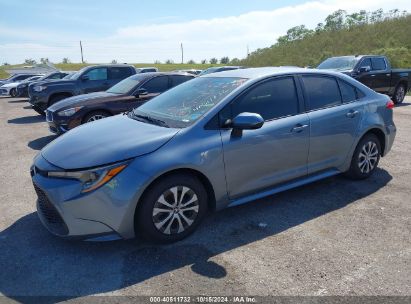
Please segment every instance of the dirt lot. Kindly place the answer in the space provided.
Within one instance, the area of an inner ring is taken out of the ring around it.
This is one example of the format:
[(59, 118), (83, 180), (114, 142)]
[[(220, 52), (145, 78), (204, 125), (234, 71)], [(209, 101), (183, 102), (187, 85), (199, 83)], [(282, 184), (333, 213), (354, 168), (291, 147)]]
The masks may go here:
[(25, 100), (0, 97), (0, 294), (12, 299), (18, 296), (45, 295), (58, 295), (68, 299), (100, 294), (111, 295), (380, 295), (411, 295), (411, 185), (411, 97), (394, 111), (398, 132), (392, 152), (382, 160), (378, 172), (368, 181), (354, 182), (338, 176), (239, 207), (228, 209), (208, 217), (196, 233), (184, 241), (169, 246), (154, 246), (138, 240), (97, 243), (66, 241), (52, 236), (41, 225), (35, 212), (35, 194), (30, 179), (29, 168), (36, 153), (54, 138), (48, 130), (43, 118), (33, 111)]

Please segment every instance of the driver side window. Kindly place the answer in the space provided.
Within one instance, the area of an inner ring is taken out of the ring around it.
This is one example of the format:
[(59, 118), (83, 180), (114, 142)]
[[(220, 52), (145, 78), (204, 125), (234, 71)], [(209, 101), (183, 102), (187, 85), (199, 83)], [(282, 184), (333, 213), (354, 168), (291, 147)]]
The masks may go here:
[(148, 93), (161, 93), (167, 90), (169, 86), (168, 76), (158, 76), (160, 77), (156, 77), (148, 81), (143, 85), (142, 84), (142, 88), (146, 89)]
[(372, 69), (371, 61), (370, 58), (365, 58), (367, 59), (363, 59), (360, 64), (358, 68), (366, 67), (370, 67), (368, 68)]
[(231, 104), (232, 112), (232, 118), (236, 117), (239, 114), (244, 112), (257, 113), (261, 115), (265, 120), (269, 120), (298, 114), (299, 110), (299, 103), (296, 91), (296, 89), (293, 77), (284, 77), (269, 80), (259, 84), (237, 99)]

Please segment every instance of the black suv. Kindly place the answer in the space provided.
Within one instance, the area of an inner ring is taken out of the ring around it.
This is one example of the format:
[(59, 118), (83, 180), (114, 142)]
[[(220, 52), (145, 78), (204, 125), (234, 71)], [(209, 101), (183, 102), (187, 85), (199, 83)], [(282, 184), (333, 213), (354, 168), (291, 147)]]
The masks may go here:
[(29, 85), (29, 101), (35, 111), (43, 115), (45, 110), (51, 105), (65, 98), (77, 95), (106, 90), (120, 81), (132, 75), (136, 74), (135, 68), (130, 65), (118, 64), (116, 65), (105, 65), (89, 66), (82, 69), (73, 75), (68, 79), (63, 79), (59, 81), (47, 82), (37, 82), (34, 84)]

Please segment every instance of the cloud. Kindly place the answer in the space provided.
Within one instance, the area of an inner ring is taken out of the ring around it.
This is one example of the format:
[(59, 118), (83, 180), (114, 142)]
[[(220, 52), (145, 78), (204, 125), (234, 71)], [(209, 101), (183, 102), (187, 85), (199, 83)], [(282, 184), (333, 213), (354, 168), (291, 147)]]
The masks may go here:
[[(329, 14), (339, 9), (343, 9), (352, 12), (364, 9), (368, 11), (380, 8), (387, 10), (396, 8), (411, 11), (411, 1), (398, 0), (389, 2), (381, 0), (364, 0), (360, 1), (348, 0), (344, 1), (330, 0), (318, 1), (309, 1), (300, 5), (288, 6), (268, 11), (253, 11), (242, 15), (208, 19), (200, 19), (183, 22), (153, 23), (119, 28), (111, 35), (102, 39), (88, 39), (83, 43), (86, 59), (90, 62), (108, 62), (115, 58), (120, 62), (151, 62), (158, 60), (172, 59), (178, 63), (180, 59), (180, 43), (184, 44), (185, 58), (198, 61), (215, 57), (219, 58), (225, 56), (242, 58), (246, 55), (247, 45), (252, 50), (269, 46), (275, 43), (278, 36), (282, 35), (290, 28), (297, 25), (303, 24), (312, 29)], [(59, 61), (64, 57), (68, 57), (75, 61), (79, 57), (77, 45), (73, 43), (73, 47), (56, 46), (52, 41), (48, 41), (43, 37), (35, 47), (22, 45), (14, 44), (0, 44), (0, 54), (10, 61), (16, 62), (28, 57), (48, 57), (53, 60)], [(4, 34), (4, 30), (0, 29), (0, 37)]]

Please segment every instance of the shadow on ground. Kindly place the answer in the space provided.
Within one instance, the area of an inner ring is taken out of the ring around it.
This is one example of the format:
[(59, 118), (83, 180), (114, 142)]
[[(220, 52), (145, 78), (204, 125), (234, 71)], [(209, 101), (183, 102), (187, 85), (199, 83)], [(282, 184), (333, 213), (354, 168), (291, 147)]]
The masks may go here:
[(40, 150), (53, 140), (57, 138), (57, 135), (49, 135), (47, 136), (41, 137), (31, 141), (27, 143), (28, 147), (29, 147), (34, 150)]
[[(174, 244), (163, 246), (144, 243), (140, 240), (93, 243), (63, 240), (52, 236), (42, 227), (35, 213), (24, 216), (6, 229), (0, 232), (0, 293), (24, 303), (32, 302), (34, 298), (25, 298), (20, 296), (60, 296), (60, 298), (41, 298), (42, 302), (52, 303), (68, 299), (118, 290), (187, 266), (195, 273), (213, 280), (218, 284), (218, 279), (228, 275), (225, 267), (209, 260), (214, 256), (272, 236), (333, 211), (344, 207), (376, 192), (390, 182), (393, 177), (386, 171), (379, 168), (370, 179), (356, 182), (337, 176), (241, 206), (227, 209), (209, 216), (195, 233), (187, 239)], [(268, 225), (258, 225), (263, 222)]]
[(8, 120), (8, 123), (15, 124), (25, 124), (36, 123), (45, 122), (45, 117), (39, 114), (37, 115), (35, 115), (22, 117), (11, 119)]
[(26, 98), (22, 98), (24, 99), (10, 100), (9, 99), (8, 103), (19, 103), (28, 102), (28, 99)]

